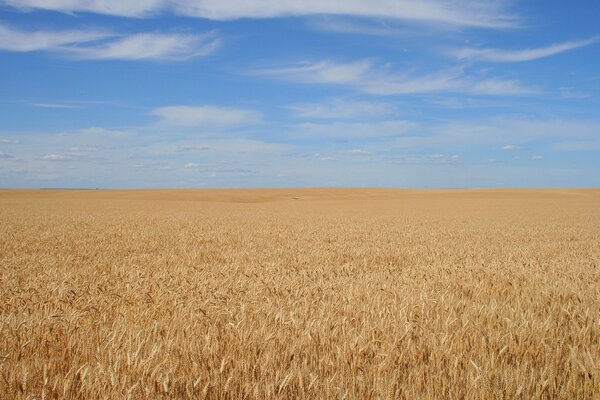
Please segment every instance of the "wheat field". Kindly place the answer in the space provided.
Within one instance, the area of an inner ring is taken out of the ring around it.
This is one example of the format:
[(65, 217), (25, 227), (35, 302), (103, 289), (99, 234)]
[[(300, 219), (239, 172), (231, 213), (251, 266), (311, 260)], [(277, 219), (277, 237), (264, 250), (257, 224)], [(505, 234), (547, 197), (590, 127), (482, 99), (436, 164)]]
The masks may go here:
[(587, 399), (600, 398), (600, 190), (462, 190), (428, 191), (385, 189), (259, 189), (249, 190), (82, 191), (0, 190), (0, 397), (4, 399), (154, 399), (158, 398), (277, 399)]

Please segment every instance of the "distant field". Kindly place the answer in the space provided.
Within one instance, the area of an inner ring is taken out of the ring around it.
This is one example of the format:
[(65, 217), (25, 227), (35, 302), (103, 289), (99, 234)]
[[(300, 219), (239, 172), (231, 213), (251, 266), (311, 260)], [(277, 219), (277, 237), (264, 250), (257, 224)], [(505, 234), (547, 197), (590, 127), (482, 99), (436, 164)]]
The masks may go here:
[(429, 191), (374, 189), (280, 189), (254, 190), (86, 191), (0, 190), (0, 399), (185, 398), (238, 399), (270, 398), (427, 399), (600, 399), (600, 190), (463, 190)]

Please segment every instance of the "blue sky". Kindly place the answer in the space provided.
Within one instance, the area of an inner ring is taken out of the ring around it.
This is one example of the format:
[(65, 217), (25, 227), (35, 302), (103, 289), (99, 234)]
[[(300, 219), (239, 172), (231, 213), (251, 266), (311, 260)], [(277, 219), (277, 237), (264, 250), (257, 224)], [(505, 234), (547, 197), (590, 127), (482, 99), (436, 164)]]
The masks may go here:
[(176, 0), (0, 0), (0, 187), (106, 187), (111, 188), (361, 186), (410, 187), (600, 187), (600, 2), (437, 0), (418, 1), (398, 0)]

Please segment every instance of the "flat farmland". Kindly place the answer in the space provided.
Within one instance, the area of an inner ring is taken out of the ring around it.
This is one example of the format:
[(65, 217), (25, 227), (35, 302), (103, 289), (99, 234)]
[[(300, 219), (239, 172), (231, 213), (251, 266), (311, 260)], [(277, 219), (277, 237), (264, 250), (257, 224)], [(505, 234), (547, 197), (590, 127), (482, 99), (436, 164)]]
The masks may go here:
[(0, 399), (195, 398), (225, 399), (319, 398), (376, 399), (600, 399), (600, 189), (490, 190), (290, 189), (91, 191), (55, 190), (0, 190)]

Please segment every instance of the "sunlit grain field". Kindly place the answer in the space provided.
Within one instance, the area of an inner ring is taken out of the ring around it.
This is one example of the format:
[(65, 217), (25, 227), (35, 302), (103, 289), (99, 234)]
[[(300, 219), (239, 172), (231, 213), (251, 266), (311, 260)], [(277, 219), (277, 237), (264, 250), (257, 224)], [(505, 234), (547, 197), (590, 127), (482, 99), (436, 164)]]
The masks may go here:
[(600, 190), (478, 190), (425, 191), (370, 189), (282, 189), (276, 190), (72, 191), (0, 191), (0, 399), (178, 398), (261, 399), (279, 398), (418, 399), (600, 399)]

